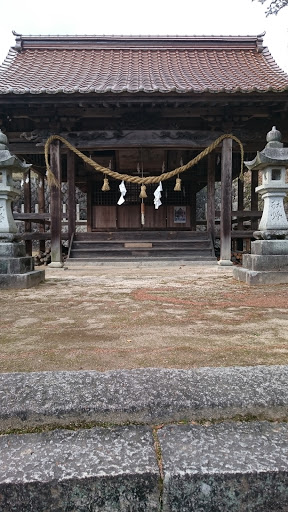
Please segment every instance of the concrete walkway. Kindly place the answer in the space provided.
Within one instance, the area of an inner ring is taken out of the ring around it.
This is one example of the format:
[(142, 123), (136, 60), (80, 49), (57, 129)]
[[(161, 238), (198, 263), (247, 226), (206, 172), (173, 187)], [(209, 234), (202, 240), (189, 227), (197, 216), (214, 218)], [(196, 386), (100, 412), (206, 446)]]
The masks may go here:
[(276, 512), (288, 510), (288, 385), (288, 366), (260, 366), (256, 367), (206, 368), (192, 370), (142, 369), (130, 371), (113, 371), (101, 373), (93, 371), (1, 374), (0, 379), (0, 507), (1, 512), (29, 512), (143, 511), (204, 512), (265, 511)]

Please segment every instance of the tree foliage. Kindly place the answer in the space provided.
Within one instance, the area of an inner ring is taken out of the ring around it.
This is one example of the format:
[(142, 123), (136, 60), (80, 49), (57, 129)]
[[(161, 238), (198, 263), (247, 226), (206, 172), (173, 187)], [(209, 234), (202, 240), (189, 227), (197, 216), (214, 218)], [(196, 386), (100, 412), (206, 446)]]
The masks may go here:
[[(270, 2), (269, 6), (267, 8), (266, 12), (266, 16), (268, 16), (274, 14), (278, 14), (279, 11), (283, 8), (287, 6), (288, 6), (288, 0), (269, 0)], [(267, 0), (258, 0), (259, 2), (263, 4), (267, 2)], [(253, 1), (255, 0), (251, 0)]]

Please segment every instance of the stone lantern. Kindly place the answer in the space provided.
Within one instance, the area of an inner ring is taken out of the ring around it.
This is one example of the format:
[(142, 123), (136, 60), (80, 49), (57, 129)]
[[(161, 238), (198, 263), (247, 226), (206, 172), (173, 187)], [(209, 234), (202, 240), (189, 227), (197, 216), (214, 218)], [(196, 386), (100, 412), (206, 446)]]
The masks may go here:
[(14, 186), (12, 175), (12, 171), (21, 172), (28, 170), (32, 165), (20, 161), (17, 157), (11, 154), (7, 146), (8, 140), (5, 134), (4, 135), (0, 129), (0, 241), (12, 241), (16, 239), (17, 227), (12, 214), (11, 203), (20, 195)]
[(274, 126), (271, 131), (267, 134), (267, 144), (263, 151), (258, 152), (254, 160), (244, 163), (249, 170), (262, 170), (262, 184), (255, 189), (262, 197), (264, 201), (263, 213), (260, 221), (258, 230), (253, 233), (256, 240), (251, 243), (251, 254), (247, 255), (243, 255), (243, 267), (238, 267), (234, 269), (233, 273), (236, 278), (249, 284), (269, 284), (288, 283), (288, 223), (284, 208), (284, 199), (288, 190), (288, 185), (286, 182), (286, 169), (288, 166), (288, 148), (284, 148), (281, 142), (281, 134)]
[(8, 148), (8, 140), (5, 134), (0, 130), (0, 288), (27, 288), (35, 285), (44, 280), (45, 276), (45, 272), (41, 270), (34, 271), (34, 261), (32, 257), (26, 256), (25, 245), (20, 239), (15, 221), (12, 212), (11, 203), (20, 195), (14, 186), (12, 175), (13, 172), (25, 172), (32, 166), (20, 161), (16, 156), (11, 154)]

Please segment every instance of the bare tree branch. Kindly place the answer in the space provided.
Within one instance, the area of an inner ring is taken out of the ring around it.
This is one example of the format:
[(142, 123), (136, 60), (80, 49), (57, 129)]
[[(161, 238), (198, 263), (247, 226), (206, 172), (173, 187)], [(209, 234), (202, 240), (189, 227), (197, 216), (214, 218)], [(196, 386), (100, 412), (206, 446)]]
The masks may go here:
[[(274, 0), (270, 1), (270, 4), (265, 12), (266, 16), (273, 15), (273, 14), (277, 15), (281, 9), (287, 6), (288, 6), (288, 0)], [(257, 0), (262, 4), (266, 3), (267, 0)], [(253, 1), (255, 0), (251, 0)]]

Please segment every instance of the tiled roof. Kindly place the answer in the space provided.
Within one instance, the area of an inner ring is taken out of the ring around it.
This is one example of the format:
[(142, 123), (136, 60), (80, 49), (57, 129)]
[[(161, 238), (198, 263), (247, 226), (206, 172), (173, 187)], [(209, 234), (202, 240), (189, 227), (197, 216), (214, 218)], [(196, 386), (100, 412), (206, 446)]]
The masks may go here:
[(288, 77), (275, 62), (266, 47), (262, 48), (262, 36), (174, 36), (56, 36), (17, 36), (15, 47), (11, 49), (4, 63), (0, 68), (0, 94), (12, 94), (105, 93), (223, 93), (280, 92), (288, 90)]

